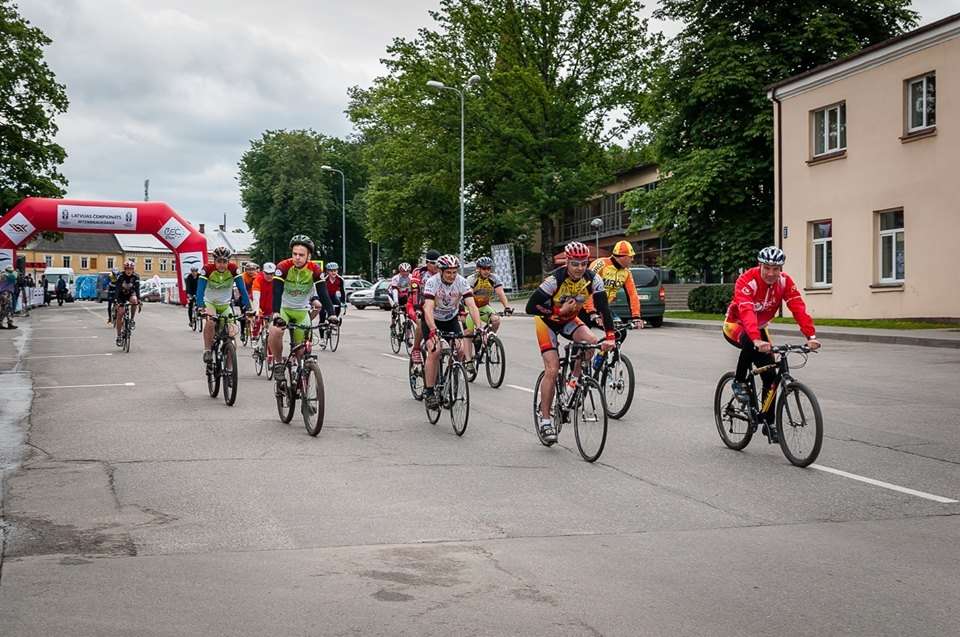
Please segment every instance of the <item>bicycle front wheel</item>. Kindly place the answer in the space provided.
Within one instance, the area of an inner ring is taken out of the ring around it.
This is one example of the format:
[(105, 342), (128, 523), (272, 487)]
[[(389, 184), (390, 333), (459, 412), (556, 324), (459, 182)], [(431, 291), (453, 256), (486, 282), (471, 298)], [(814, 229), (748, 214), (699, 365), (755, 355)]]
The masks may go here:
[(447, 405), (450, 411), (451, 422), (454, 432), (459, 436), (463, 435), (467, 427), (469, 416), (469, 408), (470, 404), (468, 383), (465, 369), (459, 362), (451, 367), (446, 389), (447, 395)]
[(236, 348), (234, 343), (228, 341), (225, 345), (222, 351), (223, 355), (223, 396), (226, 406), (233, 406), (236, 400), (238, 383), (238, 369)]
[(338, 347), (340, 339), (340, 329), (337, 325), (333, 327), (328, 329), (327, 336), (329, 346), (331, 352), (335, 352)]
[(129, 328), (129, 318), (124, 325), (122, 339), (122, 348), (125, 353), (129, 353), (130, 349), (131, 334)]
[(256, 375), (261, 377), (264, 366), (265, 352), (262, 339), (258, 339), (257, 343), (252, 353), (252, 357), (254, 362)]
[(749, 443), (753, 434), (752, 418), (749, 405), (743, 403), (733, 394), (732, 384), (736, 375), (732, 372), (727, 372), (721, 378), (716, 388), (714, 400), (714, 411), (716, 427), (722, 440), (727, 447), (734, 450), (743, 450)]
[(319, 367), (315, 361), (310, 360), (305, 363), (301, 379), (301, 412), (307, 433), (314, 437), (318, 435), (323, 426), (325, 409), (325, 394), (322, 376)]
[(576, 442), (581, 455), (586, 462), (595, 462), (603, 452), (606, 440), (608, 419), (603, 389), (596, 380), (583, 374), (580, 381), (579, 399), (574, 411), (573, 420)]
[(278, 412), (280, 419), (283, 423), (289, 423), (292, 419), (296, 400), (295, 389), (295, 372), (293, 367), (287, 365), (275, 381), (275, 393)]
[(502, 342), (495, 335), (489, 334), (487, 344), (485, 366), (488, 383), (492, 388), (499, 388), (503, 382), (505, 374), (506, 364), (505, 350)]
[(420, 364), (416, 364), (410, 359), (408, 366), (409, 384), (411, 393), (414, 399), (419, 401), (423, 399), (425, 383), (424, 373), (424, 365)]
[(209, 394), (212, 398), (216, 398), (219, 393), (221, 378), (221, 374), (219, 366), (218, 353), (215, 348), (212, 354), (214, 361), (206, 366), (206, 372)]
[(604, 390), (605, 398), (608, 410), (608, 417), (615, 419), (620, 419), (626, 414), (630, 407), (634, 396), (635, 384), (634, 370), (631, 362), (627, 356), (618, 352), (612, 352), (604, 365), (601, 377), (601, 384)]
[(811, 390), (800, 382), (793, 382), (782, 389), (777, 404), (776, 421), (779, 432), (779, 442), (785, 456), (795, 466), (806, 467), (815, 461), (821, 449), (823, 432), (822, 414), (817, 399)]
[(404, 323), (403, 334), (403, 342), (405, 346), (407, 355), (410, 355), (414, 341), (414, 327), (412, 322), (408, 320)]
[(390, 333), (389, 331), (391, 349), (395, 354), (399, 353), (402, 344), (400, 332), (399, 328), (396, 322), (392, 322), (390, 328)]

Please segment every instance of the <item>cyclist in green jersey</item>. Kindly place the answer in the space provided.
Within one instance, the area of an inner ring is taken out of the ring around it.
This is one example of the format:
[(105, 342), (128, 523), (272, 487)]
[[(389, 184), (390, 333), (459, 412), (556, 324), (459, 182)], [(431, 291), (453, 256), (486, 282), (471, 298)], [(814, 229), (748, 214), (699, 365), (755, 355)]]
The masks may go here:
[[(237, 270), (236, 264), (230, 262), (231, 251), (223, 245), (212, 251), (212, 262), (203, 267), (197, 287), (197, 302), (200, 312), (211, 318), (232, 314), (230, 307), (232, 296), (232, 290), (235, 286), (240, 294), (242, 312), (249, 310), (249, 302), (241, 275)], [(214, 340), (215, 320), (207, 320), (204, 326), (203, 335), (204, 352), (202, 357), (205, 363), (211, 363), (211, 348)], [(231, 338), (235, 336), (237, 329), (232, 323), (227, 330)]]

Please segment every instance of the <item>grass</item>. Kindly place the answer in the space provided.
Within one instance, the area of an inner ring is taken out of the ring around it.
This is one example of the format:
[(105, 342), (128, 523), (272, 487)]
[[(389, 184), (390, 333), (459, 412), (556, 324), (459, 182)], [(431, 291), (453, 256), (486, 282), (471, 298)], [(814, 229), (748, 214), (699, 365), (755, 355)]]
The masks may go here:
[[(825, 318), (815, 317), (815, 324), (821, 326), (910, 330), (960, 328), (960, 324), (922, 321), (903, 319), (859, 319)], [(683, 311), (668, 311), (664, 313), (666, 319), (686, 319), (723, 321), (724, 314), (712, 314)], [(796, 324), (792, 317), (778, 317), (773, 319), (773, 323), (790, 324)]]

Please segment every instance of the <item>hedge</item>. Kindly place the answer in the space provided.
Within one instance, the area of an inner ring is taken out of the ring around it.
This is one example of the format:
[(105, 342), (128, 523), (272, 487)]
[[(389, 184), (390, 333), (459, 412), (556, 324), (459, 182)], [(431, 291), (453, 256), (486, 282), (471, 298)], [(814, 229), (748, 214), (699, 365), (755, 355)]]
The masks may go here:
[(720, 284), (718, 285), (705, 285), (692, 289), (689, 293), (687, 305), (689, 309), (694, 312), (718, 314), (726, 312), (732, 297), (733, 291), (733, 284)]

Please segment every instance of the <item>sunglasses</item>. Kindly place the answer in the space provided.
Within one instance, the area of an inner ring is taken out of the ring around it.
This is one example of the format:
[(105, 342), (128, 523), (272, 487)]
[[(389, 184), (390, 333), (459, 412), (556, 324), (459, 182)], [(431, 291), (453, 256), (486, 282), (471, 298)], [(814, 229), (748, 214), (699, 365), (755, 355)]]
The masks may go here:
[(568, 260), (567, 262), (569, 266), (575, 267), (579, 267), (588, 265), (588, 260)]

